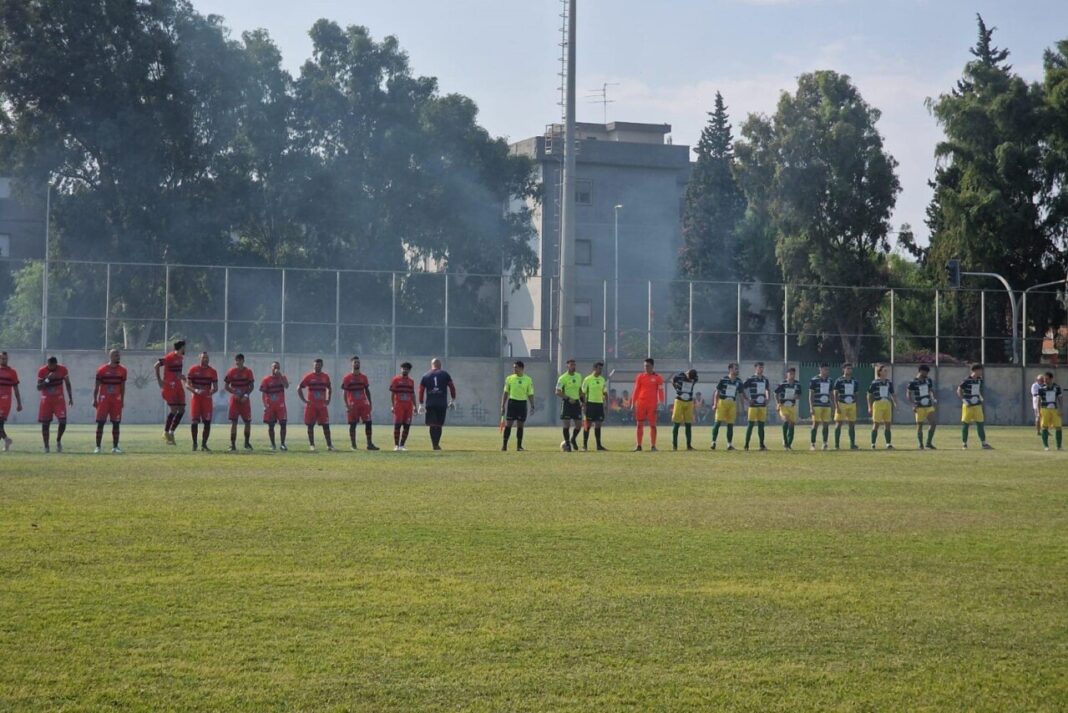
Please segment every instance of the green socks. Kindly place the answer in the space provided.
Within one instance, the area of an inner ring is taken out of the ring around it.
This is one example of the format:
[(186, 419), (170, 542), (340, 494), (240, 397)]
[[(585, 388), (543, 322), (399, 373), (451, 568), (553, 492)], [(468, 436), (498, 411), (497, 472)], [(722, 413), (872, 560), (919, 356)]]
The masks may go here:
[(747, 426), (745, 438), (745, 447), (748, 448), (750, 444), (755, 422), (749, 422)]
[(964, 445), (967, 445), (969, 438), (969, 432), (970, 428), (968, 423), (963, 423), (961, 429), (962, 441)]
[(718, 441), (718, 437), (720, 428), (720, 422), (717, 421), (714, 425), (712, 431), (712, 440), (713, 446)]
[(1041, 439), (1044, 447), (1048, 448), (1049, 444), (1049, 430), (1045, 428), (1041, 430)]
[(842, 426), (840, 423), (835, 426), (834, 437), (835, 447), (837, 450), (840, 446), (840, 443)]
[(976, 430), (982, 444), (986, 442), (985, 431), (985, 423), (976, 423)]
[(926, 444), (929, 448), (933, 444), (933, 440), (936, 429), (936, 425), (929, 426), (926, 442)]

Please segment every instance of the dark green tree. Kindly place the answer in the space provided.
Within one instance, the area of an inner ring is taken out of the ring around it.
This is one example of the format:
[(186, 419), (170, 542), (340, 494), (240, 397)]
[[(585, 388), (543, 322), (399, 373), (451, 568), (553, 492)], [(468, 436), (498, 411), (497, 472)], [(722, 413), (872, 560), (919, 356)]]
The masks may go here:
[[(960, 79), (953, 90), (927, 103), (947, 138), (936, 147), (937, 165), (933, 182), (934, 195), (927, 215), (931, 233), (929, 249), (912, 249), (924, 259), (930, 279), (945, 283), (944, 265), (949, 258), (959, 258), (966, 270), (1000, 273), (1020, 288), (1048, 280), (1058, 254), (1043, 212), (1047, 199), (1043, 178), (1043, 154), (1044, 124), (1041, 87), (1024, 82), (1007, 62), (1009, 52), (993, 45), (993, 31), (978, 17), (978, 39)], [(978, 293), (961, 293), (950, 296), (948, 314), (958, 333), (974, 337), (980, 334)], [(987, 299), (987, 335), (1008, 335), (1011, 331), (1011, 310), (1007, 299), (996, 288)], [(1006, 360), (1012, 351), (1010, 341), (1002, 340), (988, 344), (988, 359)], [(965, 342), (950, 347), (960, 354), (974, 355)]]
[[(889, 220), (900, 186), (895, 173), (896, 161), (885, 150), (876, 126), (880, 113), (866, 103), (848, 77), (828, 70), (799, 76), (797, 91), (782, 94), (773, 118), (753, 117), (746, 123), (739, 152), (757, 158), (745, 164), (763, 171), (742, 181), (750, 187), (765, 180), (768, 217), (776, 238), (776, 258), (792, 296), (792, 326), (804, 339), (815, 338), (822, 349), (856, 362), (883, 296), (879, 289), (841, 289), (836, 285), (886, 285)], [(836, 339), (840, 352), (829, 342)]]

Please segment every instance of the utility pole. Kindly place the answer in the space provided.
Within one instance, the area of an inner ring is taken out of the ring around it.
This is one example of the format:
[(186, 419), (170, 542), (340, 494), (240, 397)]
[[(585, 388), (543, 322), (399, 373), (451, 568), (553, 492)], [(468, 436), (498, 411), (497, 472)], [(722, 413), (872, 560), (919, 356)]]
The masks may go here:
[(574, 257), (575, 223), (575, 170), (576, 166), (575, 147), (576, 53), (576, 0), (567, 0), (566, 81), (564, 123), (564, 162), (562, 176), (560, 236), (560, 271), (557, 353), (557, 365), (560, 369), (572, 355), (574, 347), (574, 333), (573, 302), (575, 298), (575, 272)]

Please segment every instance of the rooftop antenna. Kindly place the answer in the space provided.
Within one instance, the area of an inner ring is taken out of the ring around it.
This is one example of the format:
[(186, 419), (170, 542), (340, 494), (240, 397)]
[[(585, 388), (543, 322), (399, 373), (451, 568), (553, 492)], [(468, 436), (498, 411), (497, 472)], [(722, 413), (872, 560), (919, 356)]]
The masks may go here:
[(598, 89), (589, 90), (587, 95), (588, 103), (598, 103), (602, 104), (603, 110), (603, 122), (607, 126), (607, 111), (608, 105), (617, 101), (608, 99), (608, 87), (613, 86), (619, 86), (619, 83), (613, 82), (606, 82)]

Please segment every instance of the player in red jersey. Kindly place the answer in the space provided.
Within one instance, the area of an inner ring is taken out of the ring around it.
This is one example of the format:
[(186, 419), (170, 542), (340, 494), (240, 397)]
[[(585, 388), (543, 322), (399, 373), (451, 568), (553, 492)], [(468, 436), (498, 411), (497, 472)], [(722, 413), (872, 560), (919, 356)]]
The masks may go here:
[[(68, 371), (64, 366), (59, 364), (56, 356), (50, 356), (44, 366), (39, 369), (37, 376), (37, 389), (41, 392), (38, 420), (41, 424), (44, 453), (48, 453), (50, 449), (50, 428), (53, 417), (58, 421), (56, 440), (56, 452), (62, 452), (62, 438), (66, 428), (67, 414), (67, 406), (73, 406), (73, 396)], [(65, 386), (68, 400), (64, 401), (64, 387)]]
[(235, 365), (228, 370), (224, 377), (225, 390), (230, 394), (228, 416), (231, 423), (229, 452), (236, 452), (237, 424), (239, 418), (244, 422), (244, 450), (253, 450), (250, 442), (251, 428), (251, 406), (250, 395), (255, 385), (255, 380), (252, 370), (245, 365), (245, 358), (243, 354), (236, 354), (235, 359)]
[(169, 409), (165, 424), (164, 439), (170, 445), (175, 445), (174, 435), (185, 411), (185, 395), (183, 369), (183, 362), (186, 349), (186, 344), (184, 340), (174, 342), (174, 349), (156, 362), (154, 369), (157, 382), (161, 390), (161, 394)]
[(408, 362), (404, 362), (400, 365), (401, 373), (392, 379), (389, 388), (391, 395), (391, 409), (394, 425), (393, 433), (395, 446), (393, 451), (406, 451), (406, 441), (408, 437), (414, 412), (414, 381), (409, 375), (412, 365)]
[(9, 356), (7, 352), (3, 350), (0, 354), (0, 440), (3, 444), (3, 451), (9, 451), (12, 443), (5, 430), (5, 424), (10, 412), (13, 393), (16, 404), (16, 411), (21, 412), (23, 408), (20, 392), (18, 386), (20, 382), (16, 371), (8, 365)]
[[(335, 451), (332, 445), (329, 421), (329, 405), (332, 394), (332, 389), (329, 375), (323, 372), (323, 361), (320, 357), (314, 360), (313, 371), (307, 373), (299, 384), (297, 392), (299, 398), (305, 405), (304, 418), (307, 429), (309, 444), (309, 450), (315, 451), (314, 430), (316, 423), (322, 427), (328, 451)], [(308, 397), (304, 395), (304, 388), (308, 388)]]
[(346, 406), (351, 446), (352, 450), (357, 450), (356, 435), (357, 426), (360, 421), (364, 422), (367, 451), (375, 451), (379, 450), (372, 441), (372, 400), (367, 376), (361, 372), (360, 358), (355, 356), (351, 358), (352, 371), (343, 378), (342, 387)]
[(268, 432), (272, 451), (276, 448), (275, 434), (275, 428), (276, 422), (280, 427), (280, 450), (287, 451), (286, 441), (287, 413), (284, 390), (289, 386), (288, 378), (281, 372), (281, 364), (277, 361), (273, 361), (271, 374), (261, 381), (259, 389), (263, 396), (264, 411), (263, 420), (268, 427)]
[(632, 401), (636, 426), (636, 443), (635, 451), (641, 451), (644, 432), (644, 423), (649, 422), (651, 450), (656, 452), (657, 430), (656, 423), (658, 406), (665, 402), (664, 381), (662, 377), (654, 371), (654, 360), (647, 357), (644, 361), (644, 372), (638, 375), (635, 380), (632, 395)]
[(92, 400), (96, 405), (96, 445), (93, 453), (100, 453), (102, 449), (102, 441), (105, 422), (110, 419), (112, 426), (112, 453), (121, 455), (122, 451), (119, 446), (121, 418), (122, 414), (127, 376), (127, 369), (120, 364), (120, 353), (117, 348), (109, 351), (109, 361), (97, 369)]
[(198, 450), (198, 435), (199, 425), (202, 421), (204, 426), (200, 447), (201, 451), (210, 452), (208, 442), (211, 426), (213, 410), (213, 396), (218, 390), (218, 376), (216, 370), (210, 366), (209, 356), (207, 352), (201, 352), (200, 357), (200, 364), (191, 367), (185, 379), (186, 387), (191, 393), (191, 432), (193, 443), (193, 451)]

